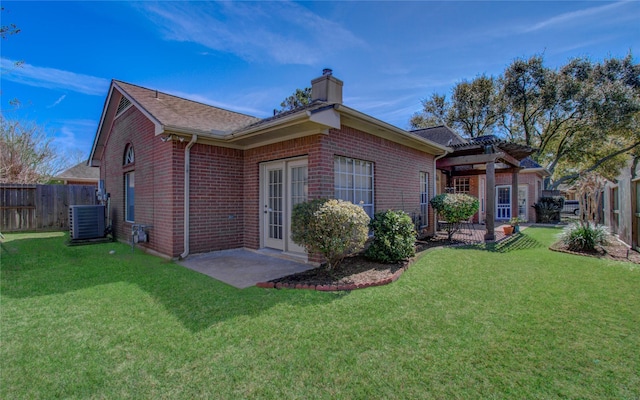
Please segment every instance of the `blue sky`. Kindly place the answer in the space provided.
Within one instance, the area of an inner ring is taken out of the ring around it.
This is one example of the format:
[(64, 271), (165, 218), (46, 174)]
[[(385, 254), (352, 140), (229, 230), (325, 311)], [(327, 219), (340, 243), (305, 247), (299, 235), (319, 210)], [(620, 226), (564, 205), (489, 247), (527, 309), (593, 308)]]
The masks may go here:
[[(344, 81), (344, 104), (402, 128), (408, 128), (408, 118), (422, 107), (420, 101), (434, 92), (448, 93), (455, 83), (481, 74), (498, 75), (512, 60), (543, 53), (548, 66), (556, 67), (575, 57), (588, 57), (594, 60), (623, 56), (640, 49), (640, 2), (482, 2), (478, 1), (420, 2), (117, 2), (59, 2), (3, 1), (2, 25), (15, 24), (23, 31), (1, 41), (1, 110), (6, 117), (33, 120), (45, 126), (63, 151), (89, 153), (111, 78), (124, 81), (255, 116), (267, 118), (294, 89), (304, 87), (326, 67), (332, 68), (336, 77)], [(15, 111), (7, 102), (17, 97), (23, 105)], [(19, 69), (13, 65), (18, 59), (25, 62)]]

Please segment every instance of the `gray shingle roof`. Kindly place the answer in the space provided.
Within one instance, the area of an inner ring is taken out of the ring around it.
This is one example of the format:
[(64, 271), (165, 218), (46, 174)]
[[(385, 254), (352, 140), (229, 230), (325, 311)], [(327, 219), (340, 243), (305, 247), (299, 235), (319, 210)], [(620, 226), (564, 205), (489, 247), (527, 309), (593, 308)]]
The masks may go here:
[(328, 104), (325, 102), (318, 100), (314, 100), (314, 101), (306, 105), (289, 110), (276, 114), (271, 117), (260, 119), (246, 126), (241, 127), (239, 130), (258, 127), (259, 126), (267, 124), (267, 123), (281, 119), (291, 115), (299, 113), (303, 111), (308, 111), (312, 113), (320, 111), (326, 109), (334, 107), (334, 104)]
[(86, 161), (84, 161), (72, 167), (71, 167), (66, 170), (55, 176), (55, 178), (65, 180), (93, 180), (98, 181), (100, 176), (99, 167), (91, 167), (86, 165)]
[(164, 93), (120, 81), (114, 80), (114, 84), (121, 89), (164, 126), (218, 134), (225, 134), (259, 121), (259, 118), (231, 111)]
[(411, 133), (445, 146), (449, 146), (453, 145), (466, 143), (466, 140), (459, 135), (447, 126), (437, 126), (433, 127), (411, 131)]
[(525, 168), (543, 168), (542, 166), (529, 157), (526, 157), (520, 161), (520, 167)]

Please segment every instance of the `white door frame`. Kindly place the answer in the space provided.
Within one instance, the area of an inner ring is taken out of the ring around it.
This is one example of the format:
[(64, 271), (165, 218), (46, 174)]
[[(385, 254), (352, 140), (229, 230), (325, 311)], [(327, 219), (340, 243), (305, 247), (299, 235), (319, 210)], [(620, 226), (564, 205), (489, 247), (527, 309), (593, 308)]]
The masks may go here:
[[(292, 184), (292, 171), (297, 168), (306, 167), (308, 163), (306, 157), (260, 163), (260, 219), (260, 247), (274, 249), (297, 255), (305, 255), (305, 249), (292, 242), (290, 238), (291, 232), (291, 215), (295, 193)], [(307, 184), (305, 181), (303, 190), (305, 201), (307, 196)], [(295, 199), (300, 200), (300, 192)]]
[[(513, 194), (511, 188), (513, 187), (510, 185), (497, 185), (495, 188), (496, 192), (495, 203), (495, 220), (509, 220), (512, 214), (511, 211), (511, 206), (512, 202), (511, 201)], [(508, 189), (509, 193), (509, 198), (508, 203), (499, 203), (500, 195), (500, 189)]]
[[(518, 186), (518, 216), (520, 220), (528, 221), (528, 203), (529, 185), (523, 184)], [(524, 190), (524, 197), (520, 197), (520, 195), (522, 190)], [(520, 207), (522, 201), (523, 203), (523, 207)]]

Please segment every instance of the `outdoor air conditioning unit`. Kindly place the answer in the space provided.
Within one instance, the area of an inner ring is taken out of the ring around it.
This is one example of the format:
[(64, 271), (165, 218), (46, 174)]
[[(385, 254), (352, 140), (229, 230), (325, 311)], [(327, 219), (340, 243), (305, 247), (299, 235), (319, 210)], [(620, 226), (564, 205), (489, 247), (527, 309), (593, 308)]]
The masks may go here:
[(105, 237), (105, 205), (75, 205), (69, 207), (69, 219), (70, 235), (72, 240), (77, 240), (103, 238)]

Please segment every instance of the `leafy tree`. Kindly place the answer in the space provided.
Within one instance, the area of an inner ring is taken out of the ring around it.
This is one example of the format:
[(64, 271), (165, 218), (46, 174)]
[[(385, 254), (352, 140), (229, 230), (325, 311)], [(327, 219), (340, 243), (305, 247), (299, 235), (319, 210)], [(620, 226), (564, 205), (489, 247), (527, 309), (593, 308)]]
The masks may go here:
[(422, 101), (423, 109), (421, 113), (414, 114), (410, 120), (410, 124), (413, 129), (425, 128), (437, 125), (446, 125), (459, 132), (464, 136), (471, 138), (491, 134), (500, 117), (499, 110), (499, 104), (496, 79), (483, 75), (471, 81), (463, 81), (456, 84), (452, 90), (451, 101), (447, 101), (446, 96), (435, 93), (428, 98)]
[(469, 82), (460, 82), (453, 88), (451, 101), (447, 102), (444, 96), (435, 94), (423, 102), (423, 111), (409, 121), (413, 127), (422, 127), (439, 123), (445, 123), (467, 137), (475, 137), (490, 133), (509, 140), (536, 148), (533, 158), (552, 173), (552, 189), (564, 182), (571, 182), (587, 171), (595, 171), (612, 178), (626, 160), (628, 154), (638, 154), (640, 147), (640, 68), (630, 54), (622, 59), (614, 58), (596, 62), (583, 58), (572, 59), (563, 66), (555, 70), (545, 66), (543, 57), (538, 55), (525, 59), (515, 59), (498, 78), (480, 76)]
[(61, 156), (53, 145), (52, 140), (42, 127), (32, 122), (24, 122), (13, 120), (9, 120), (0, 115), (0, 183), (15, 183), (22, 184), (45, 183), (53, 176), (63, 170), (67, 164), (65, 158)]
[(308, 105), (311, 101), (311, 87), (307, 87), (303, 89), (297, 88), (293, 94), (281, 102), (280, 106), (280, 110), (274, 110), (274, 115), (278, 114)]
[(479, 202), (477, 198), (466, 194), (456, 193), (457, 194), (444, 193), (431, 198), (430, 203), (433, 208), (437, 211), (439, 218), (443, 218), (447, 223), (448, 240), (451, 240), (454, 233), (458, 231), (462, 222), (467, 220), (475, 214), (479, 208)]
[(441, 95), (434, 92), (429, 98), (422, 100), (423, 110), (422, 112), (414, 114), (410, 120), (410, 125), (412, 129), (417, 129), (426, 128), (439, 125), (452, 125), (453, 120), (450, 118), (451, 104), (446, 99), (446, 95)]
[(477, 137), (486, 135), (492, 133), (493, 128), (499, 119), (498, 97), (496, 91), (496, 82), (494, 78), (483, 75), (471, 81), (462, 81), (454, 87), (452, 98), (453, 105), (452, 110), (452, 126), (458, 129), (469, 137)]

